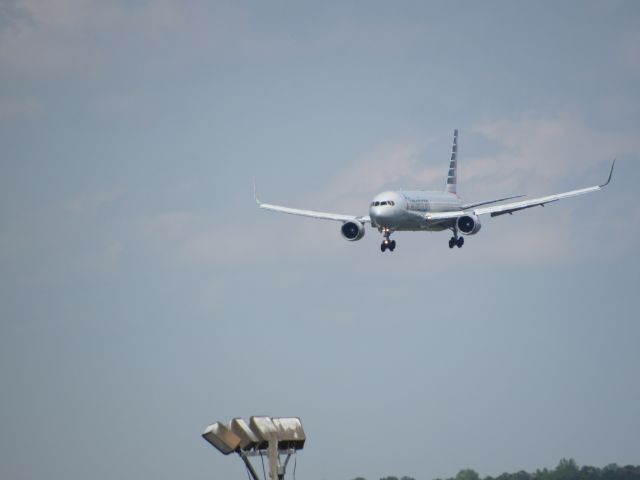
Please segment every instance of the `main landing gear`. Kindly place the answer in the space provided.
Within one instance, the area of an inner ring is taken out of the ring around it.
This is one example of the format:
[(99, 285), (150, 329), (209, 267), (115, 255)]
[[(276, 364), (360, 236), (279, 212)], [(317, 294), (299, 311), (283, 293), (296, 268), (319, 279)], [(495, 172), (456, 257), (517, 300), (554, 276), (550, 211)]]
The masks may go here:
[(462, 247), (464, 243), (464, 239), (463, 237), (459, 237), (456, 239), (455, 237), (451, 237), (449, 241), (449, 248), (454, 248), (452, 247), (456, 246), (459, 248), (461, 248)]
[(452, 228), (453, 234), (449, 241), (449, 248), (452, 249), (455, 245), (459, 248), (461, 248), (464, 244), (464, 237), (460, 236), (459, 238), (457, 228)]
[(383, 253), (387, 249), (388, 249), (392, 252), (393, 252), (396, 246), (396, 241), (394, 240), (390, 240), (390, 238), (391, 230), (386, 228), (382, 230), (384, 238), (380, 248)]

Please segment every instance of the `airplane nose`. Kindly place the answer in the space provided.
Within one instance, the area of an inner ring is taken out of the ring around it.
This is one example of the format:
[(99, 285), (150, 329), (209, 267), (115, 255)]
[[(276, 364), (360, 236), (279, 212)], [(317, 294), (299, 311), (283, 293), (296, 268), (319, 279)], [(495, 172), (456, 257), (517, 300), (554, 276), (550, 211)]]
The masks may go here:
[(393, 227), (389, 223), (393, 217), (393, 209), (388, 207), (371, 207), (370, 212), (370, 216), (378, 225), (386, 227)]
[(373, 216), (380, 219), (385, 217), (386, 215), (384, 209), (380, 207), (372, 207), (370, 213)]
[(378, 208), (376, 213), (379, 218), (388, 218), (390, 213), (388, 208)]

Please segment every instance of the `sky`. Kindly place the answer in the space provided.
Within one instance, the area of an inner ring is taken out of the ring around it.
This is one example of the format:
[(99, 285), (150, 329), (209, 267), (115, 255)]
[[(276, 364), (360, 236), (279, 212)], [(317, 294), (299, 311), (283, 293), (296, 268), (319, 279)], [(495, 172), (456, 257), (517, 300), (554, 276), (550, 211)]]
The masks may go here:
[[(563, 456), (591, 466), (640, 464), (640, 322), (638, 315), (640, 224), (640, 4), (634, 1), (344, 2), (212, 2), (201, 0), (0, 0), (0, 477), (8, 479), (245, 478), (240, 459), (220, 455), (199, 436), (209, 423), (254, 415), (300, 416), (308, 437), (297, 457), (296, 478), (310, 480), (378, 479), (390, 475), (430, 480), (473, 467), (483, 476), (555, 466)], [(381, 234), (369, 228), (360, 242), (345, 242), (337, 224), (259, 210), (253, 200), (252, 177), (263, 202), (363, 216), (374, 194), (396, 188), (441, 190), (445, 183), (452, 131), (459, 128), (459, 194), (468, 202), (521, 194), (542, 195), (603, 183), (617, 157), (612, 184), (603, 191), (507, 216), (482, 218), (482, 230), (459, 249), (448, 249), (449, 233), (395, 233), (396, 252), (380, 253)]]

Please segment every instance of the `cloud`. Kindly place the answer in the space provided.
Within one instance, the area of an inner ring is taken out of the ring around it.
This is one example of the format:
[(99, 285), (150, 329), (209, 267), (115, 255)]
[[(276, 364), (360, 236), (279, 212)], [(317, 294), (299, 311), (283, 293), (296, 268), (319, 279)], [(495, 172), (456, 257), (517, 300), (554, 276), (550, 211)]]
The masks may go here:
[(22, 5), (16, 0), (4, 0), (0, 5), (0, 40), (1, 42), (2, 36), (5, 32), (9, 32), (17, 28), (20, 24), (25, 15), (25, 11)]
[(101, 188), (86, 194), (77, 196), (66, 203), (66, 210), (71, 213), (78, 215), (96, 215), (103, 207), (107, 206), (124, 197), (125, 191), (120, 188)]
[[(368, 202), (374, 195), (385, 189), (401, 188), (408, 189), (423, 189), (431, 187), (440, 181), (444, 186), (444, 174), (447, 165), (445, 161), (438, 165), (429, 165), (424, 162), (424, 154), (429, 142), (399, 142), (376, 146), (355, 160), (336, 174), (328, 185), (318, 193), (312, 195), (310, 202), (319, 205), (325, 205), (329, 204), (335, 208), (344, 208), (344, 213), (361, 214), (366, 214)], [(448, 152), (444, 152), (442, 157), (446, 160)]]
[(35, 97), (0, 97), (0, 120), (6, 120), (13, 121), (21, 119), (27, 119), (37, 117), (42, 113), (43, 109), (41, 104)]
[[(0, 63), (4, 76), (12, 75), (18, 78), (28, 78), (33, 81), (51, 78), (64, 78), (82, 76), (105, 71), (113, 67), (112, 60), (120, 58), (130, 50), (135, 51), (139, 41), (153, 41), (171, 29), (182, 25), (183, 17), (180, 3), (169, 0), (162, 0), (151, 2), (104, 2), (96, 0), (21, 0), (13, 3), (10, 27), (3, 29), (0, 41)], [(118, 48), (124, 43), (128, 45), (127, 49)]]
[[(529, 114), (518, 119), (504, 119), (480, 123), (472, 129), (496, 143), (499, 151), (492, 155), (461, 159), (464, 180), (476, 185), (517, 187), (543, 194), (549, 187), (568, 186), (567, 182), (576, 182), (596, 167), (603, 167), (615, 157), (640, 154), (640, 139), (637, 135), (624, 132), (611, 132), (598, 130), (589, 126), (579, 118), (568, 114), (561, 114), (551, 117), (537, 117)], [(605, 180), (607, 171), (604, 167), (598, 180)], [(576, 183), (575, 188), (582, 186)]]
[(640, 50), (638, 46), (640, 43), (640, 32), (636, 29), (631, 30), (626, 30), (622, 32), (620, 40), (620, 45), (618, 48), (619, 60), (623, 67), (630, 73), (636, 77), (640, 75)]
[(329, 230), (339, 238), (339, 224), (332, 222), (319, 222), (308, 219), (277, 214), (260, 210), (256, 209), (253, 215), (244, 221), (240, 220), (222, 224), (216, 221), (213, 215), (188, 211), (171, 211), (153, 215), (143, 221), (141, 231), (144, 245), (166, 261), (187, 265), (243, 263), (278, 258), (286, 258), (308, 256), (311, 250), (316, 256), (331, 255), (327, 248)]

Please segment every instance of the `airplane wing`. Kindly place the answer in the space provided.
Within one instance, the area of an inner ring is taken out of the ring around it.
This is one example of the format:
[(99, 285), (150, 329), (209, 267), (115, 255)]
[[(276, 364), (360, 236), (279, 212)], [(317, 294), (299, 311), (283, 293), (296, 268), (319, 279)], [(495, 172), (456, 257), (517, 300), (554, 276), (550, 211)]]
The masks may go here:
[(312, 218), (346, 222), (351, 221), (358, 221), (362, 223), (370, 223), (370, 216), (358, 216), (323, 212), (308, 210), (298, 209), (282, 206), (263, 203), (257, 197), (255, 185), (255, 178), (253, 184), (254, 190), (254, 198), (259, 208), (293, 215), (304, 216)]
[(340, 214), (298, 209), (258, 202), (258, 206), (264, 209), (295, 215), (303, 216), (320, 219), (339, 221), (345, 222), (350, 221), (358, 221), (363, 223), (370, 222), (370, 216), (359, 216)]
[(526, 200), (487, 207), (447, 212), (439, 212), (427, 214), (427, 220), (438, 220), (458, 218), (467, 215), (471, 213), (477, 215), (489, 214), (493, 217), (506, 214), (511, 214), (517, 211), (538, 206), (543, 206), (548, 203), (554, 202), (562, 199), (581, 195), (597, 191), (608, 185), (611, 180), (615, 163), (615, 159), (612, 164), (609, 176), (606, 182), (600, 185), (574, 190), (557, 194)]
[(471, 204), (463, 204), (461, 207), (462, 210), (465, 210), (480, 206), (485, 205), (496, 203), (507, 200), (524, 197), (524, 195), (520, 195), (516, 196), (506, 197), (503, 198), (485, 201), (473, 203)]

